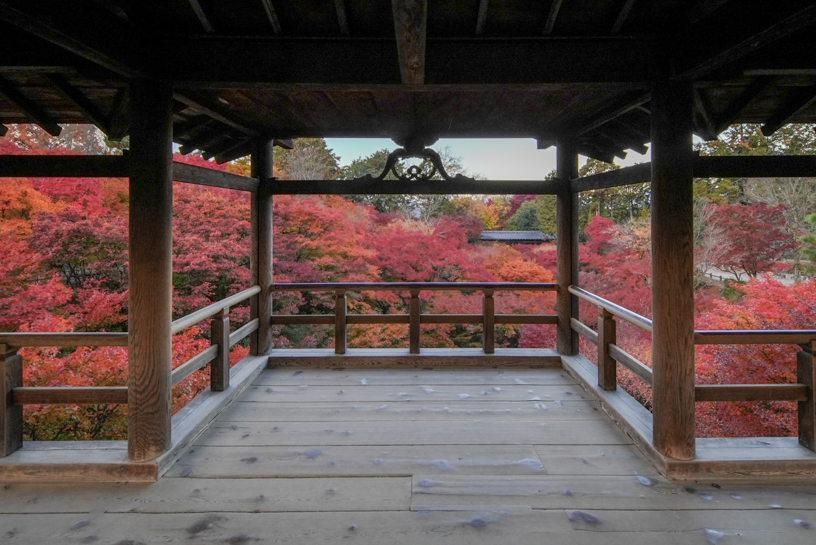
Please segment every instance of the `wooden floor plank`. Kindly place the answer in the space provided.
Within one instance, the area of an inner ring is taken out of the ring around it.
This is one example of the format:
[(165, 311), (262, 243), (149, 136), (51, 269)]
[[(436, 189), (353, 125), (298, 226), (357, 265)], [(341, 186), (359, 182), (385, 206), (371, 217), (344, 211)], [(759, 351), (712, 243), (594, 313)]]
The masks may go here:
[(502, 445), (547, 444), (603, 444), (618, 445), (632, 443), (627, 437), (603, 419), (595, 420), (565, 421), (519, 421), (509, 422), (473, 419), (469, 421), (400, 421), (398, 426), (391, 422), (297, 422), (293, 423), (243, 422), (229, 422), (217, 421), (197, 440), (196, 445), (217, 446), (247, 445), (252, 446), (306, 446), (311, 447), (369, 445), (451, 445), (487, 444)]
[(321, 402), (342, 400), (349, 403), (369, 401), (389, 402), (402, 401), (420, 402), (429, 401), (446, 401), (453, 402), (478, 399), (485, 401), (546, 401), (590, 399), (581, 388), (574, 384), (556, 385), (506, 385), (497, 387), (498, 391), (490, 387), (470, 385), (454, 386), (447, 385), (437, 386), (426, 385), (420, 386), (387, 385), (381, 386), (362, 385), (344, 386), (311, 386), (306, 381), (296, 386), (253, 386), (247, 389), (241, 400), (246, 401), (281, 402)]
[(595, 402), (583, 400), (546, 402), (542, 401), (496, 402), (485, 403), (480, 400), (472, 401), (466, 400), (453, 403), (435, 401), (418, 403), (406, 402), (389, 402), (385, 408), (381, 402), (360, 402), (351, 404), (339, 402), (289, 403), (237, 402), (222, 413), (220, 420), (226, 422), (297, 422), (320, 421), (326, 422), (341, 421), (385, 421), (398, 422), (408, 420), (432, 421), (437, 420), (455, 421), (462, 420), (539, 420), (543, 421), (560, 420), (588, 420), (604, 418)]
[(651, 476), (658, 475), (656, 468), (643, 457), (637, 447), (630, 445), (536, 445), (535, 449), (539, 457), (545, 465), (548, 474), (563, 475), (631, 475), (638, 474)]
[[(0, 491), (0, 513), (90, 512), (103, 506), (107, 512), (168, 513), (225, 512), (378, 511), (406, 510), (410, 507), (411, 481), (409, 477), (282, 479), (204, 479), (191, 477), (184, 479), (165, 479), (151, 485), (115, 483), (78, 486), (66, 483), (44, 484), (20, 483)], [(238, 463), (249, 465), (253, 463), (249, 457)]]
[(544, 543), (565, 543), (581, 545), (683, 545), (698, 543), (761, 545), (776, 543), (813, 545), (813, 531), (798, 526), (794, 521), (814, 516), (812, 511), (698, 511), (660, 512), (600, 511), (591, 513), (599, 518), (597, 523), (580, 522), (588, 519), (573, 511), (555, 510), (523, 510), (509, 506), (505, 509), (468, 509), (391, 512), (292, 513), (114, 514), (92, 513), (84, 517), (60, 514), (48, 515), (50, 524), (42, 524), (44, 515), (0, 515), (3, 538), (21, 543), (53, 544), (78, 543), (272, 543), (279, 544), (332, 543), (438, 545), (474, 545), (504, 543), (523, 545), (540, 545)]
[[(186, 454), (166, 475), (172, 477), (188, 476), (217, 478), (355, 476), (402, 476), (420, 474), (459, 474), (530, 475), (545, 472), (545, 468), (536, 454), (534, 447), (529, 445), (430, 445), (389, 447), (367, 446), (335, 446), (318, 448), (229, 446), (225, 447), (213, 447), (197, 446)], [(251, 464), (240, 463), (242, 458), (258, 457), (257, 461)]]
[(410, 385), (419, 386), (432, 384), (436, 386), (487, 385), (496, 386), (525, 384), (536, 385), (575, 384), (574, 380), (562, 369), (542, 369), (510, 371), (489, 369), (467, 369), (413, 370), (409, 371), (390, 369), (375, 370), (365, 369), (346, 369), (278, 368), (265, 370), (255, 382), (256, 385), (297, 385), (305, 383), (310, 385), (343, 386), (360, 385), (360, 380), (366, 380), (371, 386), (400, 385)]
[(729, 487), (685, 487), (676, 485), (659, 476), (632, 475), (628, 476), (537, 475), (533, 476), (481, 476), (475, 475), (425, 476), (414, 476), (412, 503), (413, 507), (441, 504), (500, 506), (505, 505), (522, 505), (537, 509), (583, 509), (600, 510), (609, 509), (641, 511), (648, 510), (699, 510), (704, 508), (719, 510), (763, 510), (783, 500), (785, 509), (816, 509), (816, 491), (810, 487), (788, 488), (783, 493), (753, 488)]

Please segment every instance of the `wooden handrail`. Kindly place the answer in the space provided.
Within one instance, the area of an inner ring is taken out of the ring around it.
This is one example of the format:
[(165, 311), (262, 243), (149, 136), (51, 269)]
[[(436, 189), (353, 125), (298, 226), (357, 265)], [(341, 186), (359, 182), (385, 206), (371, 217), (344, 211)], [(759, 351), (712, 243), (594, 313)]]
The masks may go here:
[(580, 288), (575, 286), (569, 286), (569, 292), (579, 298), (604, 309), (611, 314), (649, 333), (652, 333), (652, 320), (639, 315), (627, 309)]
[(23, 333), (0, 333), (0, 343), (18, 347), (48, 347), (107, 346), (128, 346), (128, 334), (120, 332), (63, 332), (57, 333), (43, 332)]
[(521, 283), (499, 282), (369, 282), (367, 283), (296, 283), (274, 284), (271, 288), (273, 292), (292, 291), (334, 291), (340, 289), (352, 291), (405, 291), (414, 289), (439, 291), (448, 290), (464, 291), (485, 289), (504, 290), (547, 291), (557, 291), (557, 283)]
[(807, 344), (816, 340), (816, 330), (706, 330), (702, 331), (695, 331), (694, 340), (696, 345), (746, 344)]
[(708, 401), (805, 401), (809, 399), (808, 385), (795, 383), (793, 384), (736, 384), (716, 385), (708, 384), (695, 386), (695, 401), (699, 402)]
[(38, 404), (128, 404), (128, 396), (127, 387), (16, 387), (11, 392), (12, 402), (17, 405)]
[(261, 288), (256, 285), (215, 303), (191, 313), (172, 322), (171, 333), (176, 334), (185, 329), (217, 314), (226, 307), (230, 307), (242, 302), (251, 297), (261, 292)]

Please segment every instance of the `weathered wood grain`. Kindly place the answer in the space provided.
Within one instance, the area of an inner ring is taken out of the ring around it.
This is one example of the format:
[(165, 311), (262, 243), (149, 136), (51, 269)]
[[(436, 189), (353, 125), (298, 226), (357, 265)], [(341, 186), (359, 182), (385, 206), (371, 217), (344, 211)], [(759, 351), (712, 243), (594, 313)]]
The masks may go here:
[(557, 174), (560, 184), (556, 199), (557, 285), (558, 283), (557, 302), (558, 323), (557, 328), (557, 349), (560, 354), (571, 355), (578, 353), (578, 335), (572, 330), (571, 319), (578, 319), (578, 301), (568, 290), (570, 286), (578, 284), (578, 204), (577, 195), (571, 190), (570, 180), (578, 176), (578, 158), (575, 141), (563, 139), (557, 142)]
[(307, 384), (311, 386), (325, 385), (329, 386), (360, 385), (360, 380), (365, 379), (370, 386), (400, 385), (431, 386), (436, 387), (443, 386), (488, 385), (492, 386), (517, 385), (547, 385), (576, 384), (575, 380), (562, 370), (543, 369), (535, 370), (514, 369), (510, 371), (474, 368), (438, 369), (430, 370), (420, 369), (407, 371), (394, 369), (374, 370), (340, 368), (336, 369), (314, 368), (305, 367), (300, 369), (286, 368), (266, 369), (253, 384), (257, 386), (276, 386)]

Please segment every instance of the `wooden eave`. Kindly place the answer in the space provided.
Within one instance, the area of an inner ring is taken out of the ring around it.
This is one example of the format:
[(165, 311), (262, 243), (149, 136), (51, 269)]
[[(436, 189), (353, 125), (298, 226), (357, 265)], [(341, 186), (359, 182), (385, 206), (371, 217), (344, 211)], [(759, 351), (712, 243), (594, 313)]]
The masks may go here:
[(804, 0), (769, 6), (764, 2), (620, 1), (600, 3), (587, 0), (506, 3), (403, 0), (388, 2), (293, 0), (254, 0), (245, 2), (85, 0), (69, 3), (52, 0), (1, 0), (0, 29), (8, 46), (0, 54), (0, 121), (4, 123), (93, 123), (116, 139), (127, 133), (128, 83), (135, 77), (147, 77), (171, 81), (176, 89), (175, 141), (189, 151), (196, 149), (224, 161), (246, 152), (257, 137), (389, 137), (399, 141), (413, 137), (530, 137), (543, 141), (577, 137), (582, 153), (608, 161), (630, 149), (643, 151), (650, 138), (649, 92), (653, 81), (676, 78), (695, 81), (696, 133), (709, 140), (733, 122), (763, 123), (768, 131), (785, 122), (816, 123), (816, 60), (810, 55), (816, 8)]

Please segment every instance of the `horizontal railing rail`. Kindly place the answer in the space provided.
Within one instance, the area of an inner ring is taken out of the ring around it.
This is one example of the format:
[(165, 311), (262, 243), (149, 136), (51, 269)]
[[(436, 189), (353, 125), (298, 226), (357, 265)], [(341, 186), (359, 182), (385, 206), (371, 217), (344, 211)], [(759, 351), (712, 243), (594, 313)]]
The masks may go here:
[(13, 347), (72, 347), (85, 346), (89, 347), (112, 346), (128, 346), (128, 334), (120, 332), (71, 332), (57, 333), (43, 332), (27, 333), (0, 333), (0, 344), (6, 344)]
[[(424, 324), (483, 324), (483, 351), (486, 355), (495, 353), (495, 324), (558, 324), (558, 316), (553, 314), (495, 314), (494, 292), (498, 290), (511, 291), (556, 291), (559, 287), (554, 283), (470, 282), (431, 282), (372, 283), (298, 283), (274, 284), (271, 291), (278, 293), (296, 291), (304, 292), (319, 291), (335, 293), (335, 312), (331, 314), (301, 315), (273, 315), (270, 320), (272, 325), (335, 325), (335, 353), (339, 355), (346, 353), (347, 326), (351, 324), (409, 324), (409, 354), (420, 354), (420, 326)], [(406, 291), (410, 293), (409, 314), (348, 314), (346, 291)], [(483, 312), (479, 314), (421, 314), (420, 295), (421, 291), (481, 291), (483, 295)]]
[[(695, 402), (725, 402), (780, 401), (799, 402), (800, 442), (812, 449), (816, 446), (816, 438), (812, 437), (814, 425), (810, 407), (816, 390), (816, 372), (814, 362), (816, 351), (816, 330), (702, 330), (693, 332), (695, 345), (756, 344), (794, 344), (803, 347), (797, 357), (797, 383), (780, 384), (695, 384)], [(617, 386), (617, 364), (624, 366), (649, 385), (653, 384), (653, 370), (617, 345), (616, 317), (651, 333), (652, 321), (583, 289), (570, 285), (569, 292), (579, 298), (597, 306), (599, 310), (597, 331), (575, 318), (571, 318), (571, 328), (598, 347), (598, 385), (605, 390), (615, 390)]]

